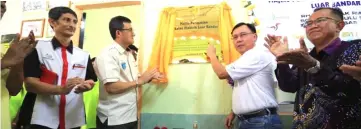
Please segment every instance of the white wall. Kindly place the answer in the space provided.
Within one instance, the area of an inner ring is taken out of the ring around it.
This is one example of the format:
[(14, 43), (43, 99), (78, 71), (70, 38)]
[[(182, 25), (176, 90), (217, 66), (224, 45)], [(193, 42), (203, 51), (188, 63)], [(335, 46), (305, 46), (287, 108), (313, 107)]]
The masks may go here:
[(7, 8), (7, 10), (2, 19), (0, 22), (0, 34), (7, 34), (20, 33), (21, 24), (22, 18), (22, 7), (21, 0), (7, 0), (6, 4)]
[[(23, 13), (22, 10), (22, 1), (25, 1), (23, 0), (4, 0), (8, 2), (6, 2), (7, 10), (4, 16), (0, 22), (0, 34), (7, 34), (20, 33), (21, 24), (22, 20), (33, 19), (35, 19), (47, 17), (47, 11), (41, 11), (27, 12)], [(75, 4), (79, 5), (88, 4), (93, 4), (106, 2), (125, 1), (140, 1), (138, 0), (70, 0)]]

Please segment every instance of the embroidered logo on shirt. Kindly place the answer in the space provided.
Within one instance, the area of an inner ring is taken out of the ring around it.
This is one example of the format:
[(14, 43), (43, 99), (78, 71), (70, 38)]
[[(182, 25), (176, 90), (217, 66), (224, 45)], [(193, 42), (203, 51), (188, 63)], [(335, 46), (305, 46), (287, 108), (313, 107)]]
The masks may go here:
[(78, 68), (85, 68), (85, 66), (81, 64), (74, 64), (73, 67), (73, 69)]
[(43, 59), (54, 60), (52, 56), (49, 54), (44, 54), (46, 55), (42, 57)]
[(122, 69), (125, 70), (126, 68), (126, 64), (127, 63), (123, 62), (121, 64)]

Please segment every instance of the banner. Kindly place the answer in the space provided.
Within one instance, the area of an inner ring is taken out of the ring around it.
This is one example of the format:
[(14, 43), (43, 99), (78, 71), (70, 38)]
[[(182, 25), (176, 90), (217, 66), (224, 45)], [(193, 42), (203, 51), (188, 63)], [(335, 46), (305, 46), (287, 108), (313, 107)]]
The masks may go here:
[[(314, 9), (322, 7), (330, 7), (334, 8), (336, 7), (342, 9), (344, 13), (344, 20), (346, 24), (342, 31), (340, 33), (340, 39), (345, 40), (361, 39), (361, 5), (360, 1), (355, 1), (329, 0), (295, 1), (284, 1), (257, 1), (255, 11), (256, 14), (261, 23), (258, 28), (261, 32), (260, 37), (264, 37), (268, 34), (272, 34), (282, 36), (287, 36), (289, 41), (289, 45), (290, 49), (294, 49), (299, 48), (299, 39), (301, 36), (305, 37), (306, 46), (311, 50), (315, 46), (307, 39), (305, 31), (304, 23), (308, 20), (309, 16), (313, 13)], [(265, 41), (262, 39), (260, 39), (259, 44), (263, 44)]]
[(214, 44), (216, 48), (217, 52), (217, 56), (219, 60), (222, 60), (221, 51), (221, 45), (219, 35), (219, 12), (220, 10), (217, 5), (210, 5), (208, 6), (200, 6), (182, 7), (176, 9), (176, 18), (174, 32), (174, 39), (172, 59), (172, 63), (176, 64), (179, 63), (204, 63), (208, 62), (206, 51), (209, 44)]

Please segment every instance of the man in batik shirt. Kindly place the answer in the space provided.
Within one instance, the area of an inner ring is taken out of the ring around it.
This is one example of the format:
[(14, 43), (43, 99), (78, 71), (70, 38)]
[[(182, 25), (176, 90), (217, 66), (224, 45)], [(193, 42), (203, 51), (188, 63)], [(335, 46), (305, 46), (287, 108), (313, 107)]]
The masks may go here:
[[(345, 24), (343, 20), (343, 14), (342, 10), (334, 8), (317, 8), (305, 24), (307, 37), (315, 47), (308, 54), (303, 37), (300, 41), (301, 49), (288, 51), (288, 42), (285, 37), (282, 43), (279, 36), (269, 36), (265, 38), (273, 54), (277, 57), (278, 65), (276, 71), (276, 75), (279, 82), (280, 89), (286, 92), (296, 93), (294, 112), (293, 128), (302, 129), (361, 129), (361, 89), (360, 82), (348, 74), (339, 69), (343, 65), (347, 65), (354, 66), (361, 53), (361, 40), (356, 40), (348, 42), (340, 40), (339, 35)], [(289, 63), (293, 65), (292, 70), (289, 66)]]

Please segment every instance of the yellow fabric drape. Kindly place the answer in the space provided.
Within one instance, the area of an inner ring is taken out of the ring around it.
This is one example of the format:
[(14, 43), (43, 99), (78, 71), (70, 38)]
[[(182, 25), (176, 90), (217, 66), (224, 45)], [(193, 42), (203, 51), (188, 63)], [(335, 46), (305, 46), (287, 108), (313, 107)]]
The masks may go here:
[(166, 77), (158, 81), (152, 81), (155, 82), (164, 83), (168, 82), (167, 76), (168, 70), (168, 66), (171, 60), (172, 56), (172, 52), (174, 40), (174, 31), (176, 15), (175, 10), (174, 8), (165, 8), (162, 12), (159, 22), (155, 40), (154, 43), (151, 56), (149, 63), (148, 69), (158, 68), (161, 73)]
[(224, 2), (222, 2), (219, 7), (220, 7), (219, 24), (219, 32), (221, 44), (221, 46), (223, 54), (224, 63), (227, 64), (228, 64), (236, 60), (240, 55), (236, 50), (231, 39), (231, 34), (230, 34), (234, 25), (234, 20), (231, 13), (231, 8)]
[[(176, 17), (175, 8), (165, 8), (161, 13), (160, 19), (158, 24), (158, 28), (156, 34), (156, 36), (152, 50), (152, 53), (149, 61), (148, 70), (155, 68), (159, 68), (159, 71), (164, 74), (165, 78), (158, 81), (152, 81), (155, 83), (164, 83), (168, 82), (167, 75), (168, 71), (168, 67), (171, 61), (172, 57), (172, 52), (174, 40), (174, 33), (175, 21)], [(240, 55), (235, 49), (231, 40), (231, 35), (230, 33), (234, 25), (234, 20), (231, 13), (231, 8), (223, 1), (218, 7), (220, 8), (219, 23), (219, 33), (223, 55), (224, 63), (228, 64), (237, 59)]]

